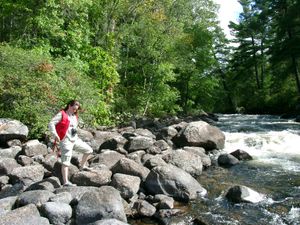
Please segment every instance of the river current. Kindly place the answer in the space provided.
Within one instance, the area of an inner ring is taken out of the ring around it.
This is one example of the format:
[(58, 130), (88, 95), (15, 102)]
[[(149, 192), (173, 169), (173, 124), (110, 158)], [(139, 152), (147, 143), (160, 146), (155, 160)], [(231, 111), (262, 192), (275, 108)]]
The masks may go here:
[[(200, 198), (186, 206), (186, 215), (177, 222), (167, 223), (172, 225), (195, 224), (203, 224), (201, 223), (192, 223), (196, 218), (208, 225), (300, 225), (300, 124), (288, 119), (282, 119), (278, 116), (264, 115), (254, 115), (228, 114), (226, 115), (219, 115), (219, 120), (215, 125), (224, 132), (226, 138), (225, 143), (225, 148), (211, 156), (215, 164), (218, 156), (218, 155), (225, 152), (229, 153), (238, 149), (248, 152), (254, 159), (250, 161), (244, 161), (237, 165), (227, 169), (216, 166), (212, 166), (208, 169), (203, 171), (203, 174), (197, 179), (202, 186), (207, 189), (208, 193), (204, 198)], [(249, 203), (233, 204), (227, 201), (224, 197), (227, 190), (234, 185), (244, 185), (264, 195), (264, 200), (256, 204)], [(146, 225), (151, 224), (160, 224), (154, 221), (144, 222), (140, 223), (133, 223)]]

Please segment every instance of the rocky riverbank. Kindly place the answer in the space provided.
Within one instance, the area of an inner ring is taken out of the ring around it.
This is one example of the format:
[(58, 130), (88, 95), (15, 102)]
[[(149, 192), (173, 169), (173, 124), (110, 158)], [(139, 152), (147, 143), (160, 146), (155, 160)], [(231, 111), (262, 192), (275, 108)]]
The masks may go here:
[[(74, 153), (70, 170), (70, 179), (77, 187), (62, 187), (61, 182), (59, 157), (51, 151), (53, 140), (42, 142), (35, 140), (27, 140), (28, 128), (19, 121), (7, 119), (0, 119), (0, 184), (0, 225), (11, 224), (13, 220), (15, 225), (22, 224), (79, 224), (108, 224), (112, 225), (127, 224), (128, 218), (152, 217), (157, 219), (162, 224), (169, 224), (166, 218), (180, 214), (180, 209), (174, 208), (174, 201), (187, 202), (206, 195), (207, 191), (196, 179), (204, 170), (212, 165), (211, 152), (224, 147), (225, 137), (222, 131), (206, 122), (212, 123), (217, 118), (209, 115), (198, 118), (184, 121), (176, 118), (163, 123), (159, 121), (138, 121), (132, 126), (120, 128), (79, 130), (79, 136), (93, 148), (95, 154), (88, 160), (92, 171), (82, 171), (78, 170), (80, 154)], [(227, 192), (226, 197), (233, 202), (257, 202), (262, 198), (260, 194), (246, 187), (240, 186), (234, 186)], [(239, 160), (252, 159), (240, 150), (232, 154), (221, 155), (218, 160), (219, 166), (228, 167), (237, 164)], [(194, 224), (205, 224), (195, 219)]]

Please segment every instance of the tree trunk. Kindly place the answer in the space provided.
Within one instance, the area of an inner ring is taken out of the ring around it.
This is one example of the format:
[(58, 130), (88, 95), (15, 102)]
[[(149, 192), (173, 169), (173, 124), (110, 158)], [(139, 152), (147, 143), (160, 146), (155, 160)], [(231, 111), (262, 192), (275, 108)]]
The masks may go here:
[(259, 79), (258, 67), (257, 62), (256, 52), (255, 48), (255, 44), (253, 35), (251, 35), (252, 46), (253, 52), (253, 56), (255, 69), (255, 73), (257, 88), (260, 89), (261, 89), (261, 87)]

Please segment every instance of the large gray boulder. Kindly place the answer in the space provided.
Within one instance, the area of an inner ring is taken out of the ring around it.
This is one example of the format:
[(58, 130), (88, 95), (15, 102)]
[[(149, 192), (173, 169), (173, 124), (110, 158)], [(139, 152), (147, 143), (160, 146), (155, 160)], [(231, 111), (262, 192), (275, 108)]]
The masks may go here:
[(117, 163), (120, 159), (125, 158), (125, 155), (119, 153), (115, 151), (110, 150), (106, 150), (99, 154), (92, 160), (91, 165), (100, 165), (102, 164), (106, 166), (110, 169)]
[(1, 118), (0, 121), (0, 145), (6, 144), (8, 140), (17, 139), (24, 140), (27, 138), (28, 134), (28, 127), (19, 121), (11, 119)]
[(4, 214), (12, 210), (18, 197), (16, 196), (12, 196), (10, 197), (5, 198), (1, 199), (0, 200), (0, 217), (3, 213)]
[(18, 146), (11, 146), (13, 147), (6, 148), (2, 149), (4, 148), (0, 148), (0, 157), (10, 158), (14, 158), (15, 159), (17, 155), (21, 153), (22, 149), (22, 147)]
[(10, 174), (9, 175), (13, 183), (21, 182), (27, 186), (28, 186), (31, 184), (42, 180), (44, 176), (44, 167), (40, 165), (36, 165), (32, 166), (27, 166), (14, 168)]
[(128, 152), (132, 152), (140, 150), (146, 150), (150, 148), (154, 143), (153, 139), (148, 137), (142, 136), (139, 136), (135, 137), (130, 137), (129, 141), (128, 141), (124, 147)]
[(176, 146), (180, 147), (187, 146), (196, 146), (205, 148), (206, 151), (217, 149), (222, 149), (224, 148), (225, 140), (225, 136), (219, 128), (212, 126), (207, 123), (203, 121), (199, 121), (195, 122), (191, 122), (184, 128), (172, 139)]
[(220, 155), (219, 154), (218, 161), (219, 166), (221, 166), (227, 168), (231, 167), (240, 163), (240, 162), (237, 158), (230, 154), (225, 153)]
[(95, 169), (92, 171), (80, 171), (76, 173), (72, 176), (72, 182), (78, 185), (83, 186), (94, 186), (99, 187), (107, 184), (111, 182), (111, 179), (112, 173), (109, 169), (105, 168), (101, 168), (103, 169)]
[(49, 220), (51, 224), (60, 225), (66, 224), (71, 218), (72, 216), (72, 209), (70, 205), (65, 203), (57, 202), (45, 202), (41, 207), (41, 211)]
[(164, 194), (172, 197), (180, 201), (188, 201), (196, 198), (200, 195), (204, 196), (207, 192), (190, 174), (179, 168), (172, 165), (168, 164), (163, 166), (158, 166), (152, 169), (146, 179), (145, 184), (146, 189), (152, 194)]
[(111, 186), (115, 187), (120, 192), (121, 196), (125, 199), (129, 199), (133, 197), (138, 191), (140, 187), (141, 180), (139, 177), (135, 176), (128, 175), (124, 174), (117, 173), (115, 174), (114, 175), (111, 184)]
[(111, 169), (113, 173), (121, 173), (136, 176), (140, 177), (143, 181), (145, 180), (150, 171), (149, 169), (138, 163), (130, 159), (124, 158), (120, 160), (119, 160), (117, 164)]
[(78, 203), (76, 210), (76, 224), (86, 224), (95, 222), (102, 219), (117, 219), (124, 222), (127, 222), (127, 220), (122, 202), (122, 199), (119, 193), (115, 188), (108, 186), (103, 186), (97, 191), (88, 192), (84, 194)]
[(7, 213), (1, 216), (0, 223), (0, 225), (29, 225), (27, 224), (34, 225), (50, 225), (50, 224), (47, 218), (41, 217), (38, 210), (36, 206), (32, 204), (22, 207), (18, 208)]
[(41, 143), (37, 140), (30, 140), (23, 145), (23, 150), (25, 155), (31, 157), (38, 155), (42, 155), (44, 156), (48, 154), (47, 147), (46, 145)]
[(182, 169), (190, 174), (195, 177), (201, 175), (203, 166), (202, 164), (202, 160), (200, 156), (190, 152), (180, 149), (179, 149), (171, 152), (171, 153), (164, 156), (163, 157), (164, 160), (168, 163), (170, 163)]
[(6, 175), (15, 168), (20, 167), (21, 167), (21, 165), (17, 163), (18, 162), (14, 159), (10, 158), (0, 158), (0, 175)]
[(46, 190), (34, 190), (32, 191), (28, 191), (24, 192), (18, 197), (17, 202), (16, 204), (19, 206), (25, 206), (23, 205), (33, 204), (39, 207), (46, 202), (52, 197), (56, 195), (51, 192)]

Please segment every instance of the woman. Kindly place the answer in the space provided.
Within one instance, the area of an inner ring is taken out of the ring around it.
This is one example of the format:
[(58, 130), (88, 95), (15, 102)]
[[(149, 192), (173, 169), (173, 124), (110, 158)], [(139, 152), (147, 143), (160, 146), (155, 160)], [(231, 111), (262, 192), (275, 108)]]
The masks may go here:
[(69, 168), (72, 156), (73, 149), (83, 153), (82, 159), (80, 163), (80, 169), (89, 169), (86, 165), (88, 157), (93, 151), (91, 147), (80, 139), (77, 134), (78, 118), (78, 112), (80, 109), (80, 103), (76, 100), (71, 100), (66, 106), (66, 107), (53, 117), (49, 124), (49, 129), (51, 133), (54, 137), (56, 142), (60, 144), (59, 145), (61, 150), (61, 161), (62, 165), (61, 170), (63, 181), (63, 186), (77, 186), (70, 182), (68, 177), (69, 173)]

